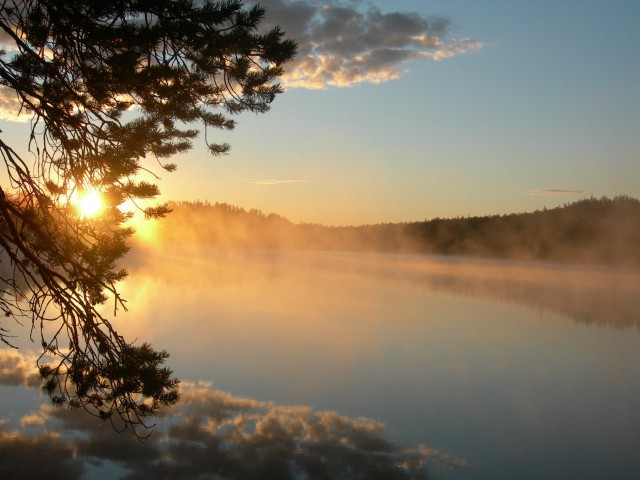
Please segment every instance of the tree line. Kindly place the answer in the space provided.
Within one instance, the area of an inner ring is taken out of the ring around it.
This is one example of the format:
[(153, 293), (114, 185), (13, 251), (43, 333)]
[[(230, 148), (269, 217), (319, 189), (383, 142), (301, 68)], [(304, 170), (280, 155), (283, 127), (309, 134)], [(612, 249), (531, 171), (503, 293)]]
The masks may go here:
[(555, 208), (526, 213), (450, 218), (437, 218), (423, 221), (353, 226), (329, 226), (305, 223), (296, 224), (277, 214), (266, 214), (256, 209), (248, 210), (223, 203), (193, 202), (174, 202), (169, 205), (174, 211), (168, 218), (158, 224), (160, 231), (158, 236), (164, 244), (187, 243), (221, 247), (260, 248), (284, 248), (322, 250), (393, 252), (467, 256), (489, 258), (570, 262), (636, 266), (640, 265), (640, 201), (627, 195), (611, 198), (589, 198)]

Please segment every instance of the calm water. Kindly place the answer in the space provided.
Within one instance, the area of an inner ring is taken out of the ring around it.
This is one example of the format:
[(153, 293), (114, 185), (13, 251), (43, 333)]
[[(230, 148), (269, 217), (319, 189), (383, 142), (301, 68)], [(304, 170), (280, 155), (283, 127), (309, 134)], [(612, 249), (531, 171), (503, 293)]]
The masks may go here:
[(0, 351), (0, 478), (18, 470), (35, 475), (54, 470), (66, 478), (162, 478), (215, 478), (215, 472), (234, 478), (284, 478), (278, 465), (295, 462), (299, 478), (313, 478), (319, 461), (370, 473), (358, 478), (395, 478), (379, 459), (428, 460), (433, 479), (566, 479), (640, 479), (640, 273), (570, 267), (544, 266), (413, 256), (329, 253), (227, 252), (156, 253), (132, 259), (131, 275), (123, 285), (130, 311), (116, 320), (125, 338), (142, 340), (171, 353), (169, 364), (184, 382), (183, 402), (161, 418), (151, 440), (141, 444), (82, 413), (53, 409), (41, 398), (30, 373), (29, 344), (18, 352)]

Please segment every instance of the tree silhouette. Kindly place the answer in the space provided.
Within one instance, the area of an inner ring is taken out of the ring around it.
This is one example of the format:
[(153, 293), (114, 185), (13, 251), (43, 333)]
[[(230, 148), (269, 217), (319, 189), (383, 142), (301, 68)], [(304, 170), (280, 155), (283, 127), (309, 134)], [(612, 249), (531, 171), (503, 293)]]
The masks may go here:
[[(127, 240), (133, 230), (125, 224), (132, 214), (120, 208), (125, 201), (132, 202), (149, 217), (163, 217), (169, 210), (167, 204), (141, 208), (140, 199), (152, 199), (159, 194), (154, 170), (173, 171), (177, 167), (164, 159), (189, 149), (199, 131), (189, 125), (203, 125), (205, 140), (213, 156), (228, 152), (229, 145), (210, 142), (207, 134), (213, 128), (232, 129), (235, 123), (227, 116), (246, 111), (265, 112), (281, 88), (277, 81), (297, 47), (277, 28), (265, 32), (258, 29), (265, 12), (261, 7), (245, 8), (242, 1), (142, 0), (116, 0), (105, 2), (86, 0), (3, 0), (0, 11), (0, 83), (3, 96), (13, 94), (21, 114), (31, 115), (30, 134), (21, 149), (15, 149), (0, 135), (0, 152), (6, 172), (0, 188), (0, 308), (6, 317), (31, 321), (31, 334), (44, 348), (38, 362), (45, 389), (54, 402), (82, 407), (103, 418), (121, 418), (131, 432), (160, 406), (177, 402), (177, 381), (163, 364), (168, 354), (155, 351), (148, 345), (134, 346), (121, 337), (103, 313), (102, 303), (113, 302), (113, 314), (126, 306), (116, 284), (127, 275), (115, 262), (127, 252)], [(89, 191), (102, 197), (103, 208), (99, 216), (91, 217), (79, 213), (78, 199)], [(9, 329), (0, 323), (0, 341), (12, 344)]]

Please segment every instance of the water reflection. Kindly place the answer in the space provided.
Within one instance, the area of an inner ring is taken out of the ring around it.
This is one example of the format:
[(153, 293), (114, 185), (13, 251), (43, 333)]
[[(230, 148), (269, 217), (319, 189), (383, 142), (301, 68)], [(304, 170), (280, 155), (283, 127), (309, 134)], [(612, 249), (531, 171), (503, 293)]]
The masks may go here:
[(168, 286), (177, 284), (199, 288), (221, 288), (296, 277), (300, 281), (321, 275), (351, 277), (360, 281), (375, 277), (407, 282), (433, 291), (475, 296), (521, 304), (543, 311), (558, 313), (582, 323), (616, 327), (640, 327), (640, 271), (587, 266), (481, 260), (457, 257), (390, 254), (363, 254), (359, 253), (209, 250), (185, 252), (176, 247), (171, 254), (161, 252), (162, 266), (158, 267), (158, 254), (132, 255), (132, 274), (146, 273), (151, 266), (157, 280)]
[[(236, 396), (212, 389), (210, 384), (182, 382), (181, 402), (173, 408), (163, 410), (153, 436), (142, 443), (127, 435), (118, 435), (108, 424), (74, 409), (54, 407), (48, 404), (35, 405), (17, 418), (0, 420), (0, 478), (15, 478), (16, 471), (23, 478), (49, 477), (71, 479), (80, 478), (91, 470), (92, 479), (99, 473), (113, 479), (113, 467), (120, 471), (124, 479), (198, 479), (211, 477), (226, 479), (426, 479), (429, 467), (458, 467), (462, 462), (420, 445), (413, 448), (403, 447), (389, 440), (383, 424), (367, 418), (349, 418), (332, 411), (317, 411), (307, 406), (286, 406)], [(37, 374), (31, 367), (31, 360), (14, 351), (0, 350), (0, 386), (30, 387), (38, 384)]]
[(637, 368), (640, 350), (638, 273), (566, 266), (534, 265), (401, 255), (258, 251), (249, 252), (203, 251), (184, 255), (178, 249), (138, 264), (131, 274), (131, 312), (138, 312), (124, 328), (128, 336), (142, 338), (172, 353), (171, 365), (182, 378), (211, 378), (221, 388), (241, 395), (289, 404), (296, 403), (384, 420), (396, 440), (409, 444), (424, 443), (467, 459), (468, 467), (447, 472), (445, 479), (556, 478), (558, 465), (564, 465), (563, 479), (627, 478), (639, 468), (637, 456), (628, 450), (638, 442), (640, 379)]
[[(163, 466), (175, 476), (205, 476), (216, 460), (230, 478), (293, 478), (298, 468), (299, 478), (375, 478), (368, 468), (384, 472), (385, 478), (418, 478), (426, 473), (424, 462), (452, 463), (420, 447), (405, 449), (398, 446), (424, 443), (465, 458), (469, 465), (441, 475), (447, 479), (540, 478), (636, 478), (640, 467), (636, 450), (640, 425), (636, 399), (640, 398), (638, 308), (640, 286), (638, 272), (617, 271), (414, 256), (297, 252), (188, 252), (176, 250), (132, 257), (131, 275), (124, 285), (131, 312), (118, 318), (118, 329), (128, 338), (137, 338), (172, 353), (168, 363), (182, 379), (214, 379), (216, 388), (234, 392), (233, 396), (200, 384), (185, 385), (183, 402), (164, 415), (145, 448), (123, 436), (114, 437), (109, 425), (63, 411), (39, 406), (40, 399), (30, 399), (33, 407), (21, 408), (30, 389), (29, 359), (9, 362), (1, 375), (10, 395), (1, 392), (4, 411), (21, 411), (5, 415), (4, 435), (74, 452), (87, 477), (100, 470), (104, 478), (155, 476)], [(384, 421), (389, 427), (385, 433), (376, 422), (356, 419), (361, 415)], [(404, 460), (416, 466), (414, 472), (397, 466)], [(586, 328), (587, 322), (604, 328)], [(249, 457), (258, 459), (253, 469)], [(283, 407), (298, 404), (314, 407)]]

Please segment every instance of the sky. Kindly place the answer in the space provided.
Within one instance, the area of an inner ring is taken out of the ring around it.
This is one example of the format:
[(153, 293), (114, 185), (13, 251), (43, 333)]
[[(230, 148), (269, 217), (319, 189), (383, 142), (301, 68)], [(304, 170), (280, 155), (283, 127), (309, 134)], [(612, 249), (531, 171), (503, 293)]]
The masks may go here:
[[(215, 141), (231, 143), (229, 155), (211, 158), (202, 139), (189, 153), (176, 157), (178, 172), (163, 175), (160, 185), (164, 199), (220, 202), (277, 213), (294, 221), (342, 225), (425, 220), (429, 218), (503, 214), (549, 208), (589, 197), (625, 195), (640, 197), (640, 36), (637, 32), (640, 19), (640, 3), (636, 0), (361, 0), (261, 0), (267, 11), (265, 24), (278, 24), (299, 43), (299, 56), (289, 65), (283, 82), (287, 92), (277, 97), (268, 114), (241, 114), (234, 132), (215, 132)], [(18, 136), (26, 126), (0, 119), (0, 129)]]

